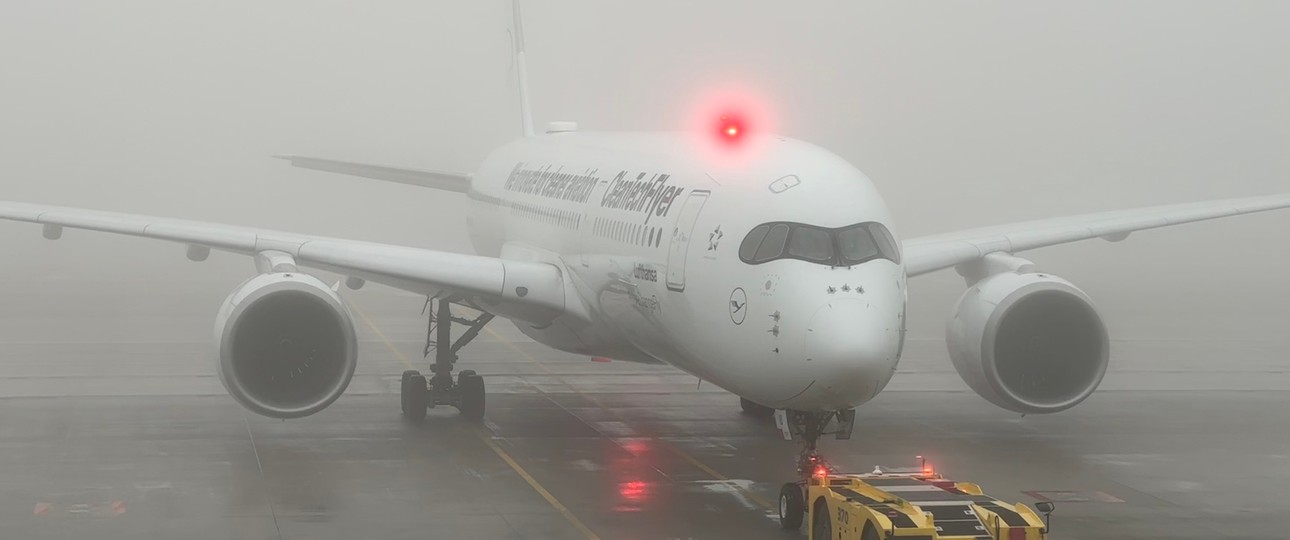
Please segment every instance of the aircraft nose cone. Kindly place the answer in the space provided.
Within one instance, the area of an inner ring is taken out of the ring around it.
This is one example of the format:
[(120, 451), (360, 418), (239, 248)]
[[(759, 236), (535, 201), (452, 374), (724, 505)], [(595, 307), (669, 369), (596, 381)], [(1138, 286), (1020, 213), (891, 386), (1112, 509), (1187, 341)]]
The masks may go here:
[(827, 303), (816, 312), (807, 328), (805, 348), (807, 355), (806, 366), (816, 375), (815, 384), (821, 387), (829, 404), (841, 407), (857, 405), (872, 398), (887, 382), (894, 372), (899, 337), (894, 315), (890, 318), (879, 308), (862, 299), (838, 299)]

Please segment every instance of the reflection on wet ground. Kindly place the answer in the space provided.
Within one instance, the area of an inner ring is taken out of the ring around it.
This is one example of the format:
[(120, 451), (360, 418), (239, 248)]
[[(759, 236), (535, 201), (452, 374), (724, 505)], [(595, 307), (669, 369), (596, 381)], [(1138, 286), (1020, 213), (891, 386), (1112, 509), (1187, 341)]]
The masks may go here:
[[(206, 357), (208, 314), (128, 318), (93, 315), (59, 315), (88, 330), (60, 340), (39, 335), (38, 324), (13, 318), (0, 338), (0, 518), (6, 538), (569, 538), (642, 539), (802, 538), (803, 534), (780, 532), (771, 516), (778, 485), (790, 477), (795, 447), (777, 439), (771, 426), (740, 415), (736, 398), (666, 367), (608, 363), (549, 351), (504, 324), (494, 325), (463, 353), (463, 362), (488, 377), (489, 411), (485, 425), (469, 426), (451, 410), (434, 410), (423, 426), (409, 426), (398, 415), (397, 378), (405, 363), (419, 362), (423, 322), (403, 304), (361, 303), (373, 326), (363, 328), (363, 363), (348, 394), (321, 415), (285, 423), (244, 413), (222, 390)], [(843, 469), (868, 470), (875, 465), (909, 465), (917, 454), (925, 455), (947, 476), (980, 482), (992, 495), (1028, 503), (1043, 498), (1059, 500), (1053, 538), (1283, 538), (1290, 501), (1284, 496), (1290, 476), (1290, 381), (1277, 345), (1238, 344), (1225, 359), (1222, 350), (1176, 342), (1119, 344), (1117, 363), (1102, 392), (1063, 415), (1021, 418), (1003, 413), (968, 392), (943, 358), (939, 342), (913, 342), (890, 390), (860, 411), (854, 441), (825, 441), (823, 451)]]

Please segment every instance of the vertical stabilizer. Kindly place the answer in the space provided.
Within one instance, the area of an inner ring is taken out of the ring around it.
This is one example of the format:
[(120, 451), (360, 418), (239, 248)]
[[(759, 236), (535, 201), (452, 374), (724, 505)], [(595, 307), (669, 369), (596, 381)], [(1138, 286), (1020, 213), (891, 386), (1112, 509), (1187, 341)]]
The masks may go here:
[(522, 26), (522, 18), (519, 0), (512, 0), (514, 43), (514, 52), (518, 75), (520, 106), (523, 133), (526, 137), (534, 135), (534, 130), (530, 104), (525, 57), (525, 51), (524, 34)]

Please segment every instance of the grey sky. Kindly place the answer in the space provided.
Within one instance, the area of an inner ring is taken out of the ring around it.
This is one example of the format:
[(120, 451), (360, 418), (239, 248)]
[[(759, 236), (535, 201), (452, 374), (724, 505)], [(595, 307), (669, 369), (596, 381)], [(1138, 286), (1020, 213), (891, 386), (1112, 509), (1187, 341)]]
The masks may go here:
[[(1290, 4), (1282, 2), (751, 2), (613, 1), (528, 1), (525, 22), (536, 121), (575, 120), (587, 130), (674, 129), (685, 126), (693, 98), (716, 84), (741, 84), (766, 96), (781, 133), (833, 150), (871, 176), (885, 194), (904, 237), (1014, 220), (1132, 206), (1290, 191)], [(454, 195), (291, 169), (268, 155), (298, 153), (429, 168), (471, 170), (493, 147), (519, 134), (506, 2), (226, 2), (9, 0), (0, 4), (0, 198), (157, 214), (466, 251), (462, 206)], [(1225, 339), (1273, 330), (1286, 319), (1241, 319), (1241, 313), (1277, 314), (1290, 292), (1286, 243), (1290, 214), (1256, 216), (1136, 235), (1124, 244), (1092, 242), (1031, 253), (1040, 266), (1075, 281), (1106, 307), (1114, 335), (1158, 335), (1211, 330)], [(251, 270), (248, 261), (218, 254), (204, 266), (183, 260), (182, 247), (69, 231), (65, 242), (47, 243), (30, 224), (0, 224), (6, 290), (31, 279), (103, 282), (161, 274), (228, 287)], [(952, 273), (914, 280), (916, 333), (936, 334), (961, 286)]]

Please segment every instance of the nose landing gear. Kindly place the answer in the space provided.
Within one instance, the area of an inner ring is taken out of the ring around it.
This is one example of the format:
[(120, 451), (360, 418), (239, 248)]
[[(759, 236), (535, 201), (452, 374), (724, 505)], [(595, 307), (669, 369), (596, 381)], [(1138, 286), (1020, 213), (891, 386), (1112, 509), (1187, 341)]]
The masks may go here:
[[(776, 410), (775, 417), (777, 426), (786, 440), (797, 440), (802, 443), (797, 463), (798, 481), (783, 484), (781, 488), (779, 510), (782, 529), (795, 530), (801, 526), (806, 510), (805, 505), (807, 486), (812, 477), (823, 478), (836, 471), (817, 451), (817, 441), (823, 435), (833, 434), (837, 440), (850, 440), (855, 418), (854, 409), (837, 411), (806, 411)], [(831, 424), (834, 430), (827, 431)]]
[[(474, 339), (494, 315), (483, 313), (473, 319), (469, 319), (451, 316), (449, 299), (427, 299), (427, 309), (433, 304), (427, 330), (427, 340), (423, 355), (428, 357), (432, 351), (435, 355), (435, 361), (431, 368), (432, 377), (428, 379), (417, 370), (404, 371), (401, 381), (401, 402), (403, 415), (412, 423), (423, 422), (428, 409), (440, 404), (456, 407), (467, 420), (481, 421), (485, 411), (485, 392), (483, 378), (471, 370), (462, 370), (454, 381), (452, 371), (457, 357), (456, 352)], [(451, 323), (467, 326), (467, 330), (454, 342), (451, 336)]]

